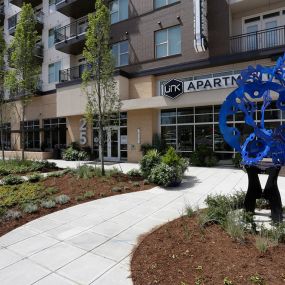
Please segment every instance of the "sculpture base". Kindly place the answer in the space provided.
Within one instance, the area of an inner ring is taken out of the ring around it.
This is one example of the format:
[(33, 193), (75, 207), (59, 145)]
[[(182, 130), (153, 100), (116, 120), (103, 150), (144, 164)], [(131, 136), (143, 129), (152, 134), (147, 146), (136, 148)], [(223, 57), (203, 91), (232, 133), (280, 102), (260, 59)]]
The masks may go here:
[[(274, 223), (281, 223), (283, 220), (283, 212), (281, 198), (277, 183), (278, 176), (280, 171), (281, 167), (272, 166), (265, 169), (261, 167), (257, 166), (245, 166), (246, 171), (248, 176), (248, 188), (244, 204), (245, 209), (247, 212), (254, 213), (256, 205), (256, 199), (263, 198), (269, 201), (271, 212), (271, 217)], [(262, 173), (268, 174), (268, 179), (264, 190), (262, 190), (258, 174)]]

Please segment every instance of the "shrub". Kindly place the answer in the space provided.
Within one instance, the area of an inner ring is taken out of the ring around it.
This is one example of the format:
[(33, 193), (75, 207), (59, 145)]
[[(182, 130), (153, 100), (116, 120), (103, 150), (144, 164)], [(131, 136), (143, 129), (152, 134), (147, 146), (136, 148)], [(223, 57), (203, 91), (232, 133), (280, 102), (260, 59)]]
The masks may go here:
[(69, 202), (70, 201), (70, 197), (64, 194), (63, 194), (61, 195), (60, 195), (56, 197), (55, 198), (55, 202), (61, 205), (63, 205)]
[(162, 158), (162, 162), (172, 167), (179, 168), (183, 174), (185, 172), (189, 164), (187, 160), (179, 156), (173, 147), (170, 147), (166, 153)]
[(47, 174), (47, 178), (54, 177), (55, 178), (62, 177), (64, 175), (62, 171), (57, 171), (59, 172), (52, 172)]
[(134, 183), (133, 181), (133, 186), (136, 187), (140, 187), (140, 183), (136, 181)]
[(41, 207), (49, 209), (52, 208), (56, 207), (56, 205), (55, 201), (51, 200), (45, 200), (41, 202)]
[(197, 147), (196, 151), (192, 152), (190, 156), (190, 161), (192, 165), (199, 166), (204, 166), (209, 167), (214, 166), (216, 165), (218, 161), (212, 149), (207, 146), (203, 145)]
[(244, 225), (242, 221), (241, 213), (237, 212), (230, 212), (227, 216), (225, 225), (225, 229), (228, 234), (236, 241), (240, 241), (238, 242), (244, 241), (245, 237), (245, 230)]
[(208, 217), (210, 220), (214, 220), (219, 223), (223, 225), (224, 225), (227, 219), (228, 214), (232, 211), (238, 209), (242, 209), (245, 197), (245, 193), (243, 192), (236, 192), (235, 194), (227, 196), (223, 195), (208, 195), (205, 201), (208, 207), (207, 209), (207, 213)]
[(5, 215), (5, 219), (8, 220), (17, 220), (21, 218), (22, 217), (22, 213), (20, 211), (14, 210), (8, 210)]
[(84, 198), (86, 199), (90, 199), (94, 197), (95, 196), (95, 192), (93, 191), (86, 191), (83, 195)]
[(257, 249), (261, 254), (265, 254), (267, 251), (270, 245), (270, 242), (268, 238), (263, 237), (260, 235), (256, 237), (255, 245)]
[(55, 163), (54, 162), (44, 161), (33, 161), (31, 165), (31, 166), (30, 170), (33, 171), (41, 171), (45, 169), (55, 169), (57, 168)]
[(177, 176), (176, 169), (175, 171), (174, 167), (171, 167), (164, 163), (161, 163), (157, 165), (151, 170), (151, 172), (149, 176), (149, 180), (154, 183), (165, 187), (169, 186), (172, 183), (174, 175), (175, 176)]
[(45, 191), (48, 195), (52, 195), (58, 193), (59, 191), (57, 188), (53, 187), (49, 187), (45, 189)]
[(76, 149), (75, 149), (73, 145), (70, 145), (67, 149), (63, 151), (63, 153), (62, 158), (67, 161), (85, 161), (89, 159), (88, 153), (84, 151)]
[(106, 176), (114, 176), (118, 175), (122, 173), (122, 171), (115, 167), (114, 167), (111, 169), (106, 170)]
[(83, 166), (80, 166), (73, 171), (74, 174), (79, 178), (85, 179), (89, 179), (93, 178), (96, 174), (96, 172), (94, 168), (94, 167), (86, 165), (81, 165)]
[(33, 183), (38, 182), (44, 177), (40, 174), (36, 173), (34, 174), (33, 174), (28, 177), (28, 181)]
[(156, 150), (149, 150), (146, 155), (145, 154), (140, 162), (140, 169), (142, 174), (144, 178), (148, 178), (148, 177), (150, 174), (152, 169), (161, 162), (161, 158), (159, 152)]
[(127, 175), (131, 177), (141, 177), (141, 173), (140, 170), (136, 169), (131, 169), (131, 170), (127, 172)]
[(29, 203), (27, 205), (26, 203), (23, 207), (23, 211), (24, 213), (28, 213), (29, 214), (34, 213), (38, 211), (38, 207), (37, 204)]
[(185, 209), (186, 213), (187, 216), (190, 217), (194, 216), (195, 211), (193, 209), (190, 205), (186, 205)]
[(21, 177), (19, 176), (9, 175), (7, 176), (2, 179), (2, 183), (5, 185), (15, 185), (22, 184), (24, 181), (25, 180)]

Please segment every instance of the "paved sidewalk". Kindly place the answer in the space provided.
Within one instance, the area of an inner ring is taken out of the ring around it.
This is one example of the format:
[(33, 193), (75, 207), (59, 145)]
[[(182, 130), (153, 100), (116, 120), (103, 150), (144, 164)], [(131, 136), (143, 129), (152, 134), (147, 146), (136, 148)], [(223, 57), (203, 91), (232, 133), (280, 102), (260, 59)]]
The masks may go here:
[[(86, 203), (51, 214), (29, 223), (11, 232), (0, 238), (0, 285), (24, 285), (28, 284), (47, 285), (89, 284), (96, 285), (125, 285), (132, 284), (130, 277), (130, 255), (140, 235), (147, 232), (156, 226), (160, 225), (181, 215), (186, 205), (203, 207), (203, 202), (208, 193), (231, 193), (237, 190), (246, 189), (247, 178), (244, 172), (240, 170), (216, 168), (201, 168), (189, 167), (186, 180), (180, 188), (166, 190), (159, 187), (146, 191), (115, 196)], [(285, 189), (285, 178), (279, 178), (279, 189)], [(121, 167), (126, 171), (132, 165), (126, 164)], [(262, 185), (267, 177), (262, 177)]]

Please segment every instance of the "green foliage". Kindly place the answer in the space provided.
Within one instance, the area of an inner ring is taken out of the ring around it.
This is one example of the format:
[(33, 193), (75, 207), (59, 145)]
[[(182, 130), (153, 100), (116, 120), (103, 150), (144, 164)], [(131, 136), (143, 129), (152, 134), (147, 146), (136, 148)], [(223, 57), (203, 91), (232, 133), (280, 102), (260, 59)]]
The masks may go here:
[(225, 277), (223, 281), (223, 284), (226, 285), (234, 285), (234, 283), (227, 277)]
[(155, 149), (155, 148), (152, 144), (146, 143), (145, 143), (141, 145), (141, 151), (143, 156), (144, 156), (146, 155), (148, 151)]
[(90, 199), (94, 197), (95, 196), (95, 192), (93, 191), (86, 191), (83, 195), (84, 199)]
[(122, 171), (115, 167), (112, 168), (107, 170), (106, 172), (106, 176), (109, 176), (110, 177), (118, 175), (122, 173)]
[(226, 231), (231, 237), (233, 239), (236, 241), (241, 242), (245, 240), (245, 229), (244, 225), (242, 221), (241, 213), (237, 212), (229, 212), (227, 216), (225, 225), (225, 229)]
[(185, 209), (187, 217), (188, 216), (189, 217), (193, 217), (195, 213), (195, 212), (191, 206), (190, 205), (186, 205)]
[(245, 197), (245, 193), (241, 191), (239, 192), (234, 193), (236, 194), (226, 196), (226, 195), (208, 195), (205, 201), (208, 207), (207, 210), (208, 219), (213, 220), (223, 225), (225, 224), (227, 217), (229, 213), (230, 212), (237, 209), (242, 209)]
[(33, 174), (28, 177), (28, 181), (32, 183), (39, 182), (43, 177), (42, 175), (38, 173), (35, 173)]
[(58, 193), (59, 191), (57, 188), (53, 187), (49, 187), (45, 189), (45, 191), (48, 195), (52, 195)]
[(169, 186), (172, 182), (173, 181), (173, 177), (176, 177), (177, 175), (175, 168), (167, 165), (168, 164), (163, 163), (159, 163), (159, 164), (153, 167), (149, 176), (148, 177), (150, 181), (154, 183), (165, 187)]
[(168, 165), (169, 166), (177, 168), (182, 172), (182, 175), (185, 172), (189, 164), (187, 160), (178, 155), (174, 148), (172, 147), (170, 147), (162, 158), (162, 162)]
[(76, 169), (75, 169), (73, 173), (79, 178), (88, 179), (90, 179), (94, 177), (95, 175), (96, 177), (96, 172), (94, 168), (94, 167), (86, 165), (82, 165), (80, 166)]
[(24, 179), (22, 177), (13, 175), (9, 175), (5, 177), (2, 180), (3, 185), (15, 185), (19, 184), (24, 183)]
[(29, 204), (25, 204), (23, 207), (23, 211), (24, 213), (28, 213), (29, 214), (34, 213), (38, 211), (38, 205), (33, 203), (27, 203)]
[(56, 202), (52, 200), (45, 200), (41, 202), (41, 207), (49, 209), (51, 208), (55, 208), (56, 206)]
[(40, 70), (40, 65), (35, 57), (37, 42), (41, 39), (36, 30), (37, 20), (32, 5), (24, 3), (21, 10), (17, 23), (15, 34), (10, 46), (11, 54), (9, 64), (14, 69), (8, 70), (5, 80), (5, 84), (7, 88), (16, 93), (16, 97), (19, 95), (24, 107), (28, 104), (30, 96), (34, 95), (38, 82)]
[(62, 205), (66, 204), (70, 201), (70, 197), (64, 194), (63, 194), (61, 195), (60, 195), (56, 197), (55, 198), (55, 202), (58, 204)]
[(65, 174), (63, 172), (59, 171), (55, 172), (51, 172), (47, 174), (47, 178), (53, 178), (51, 177), (57, 178), (61, 177)]
[(17, 220), (21, 218), (22, 217), (22, 213), (20, 211), (14, 210), (8, 210), (5, 215), (5, 219), (8, 220)]
[(56, 168), (56, 167), (55, 163), (51, 163), (47, 161), (39, 161), (23, 160), (19, 160), (15, 159), (17, 160), (4, 160), (6, 161), (1, 160), (0, 163), (0, 175), (5, 176), (5, 175), (14, 174), (22, 174), (32, 172), (47, 170)]
[(240, 153), (236, 153), (235, 155), (236, 156), (232, 158), (232, 161), (234, 165), (236, 168), (240, 168), (241, 167), (242, 157)]
[(211, 167), (217, 165), (218, 161), (213, 152), (212, 149), (207, 146), (203, 145), (199, 146), (198, 146), (195, 151), (191, 153), (190, 157), (190, 161), (192, 165), (197, 166)]
[(87, 161), (89, 159), (89, 155), (85, 151), (79, 150), (73, 147), (73, 145), (70, 145), (63, 153), (62, 158), (67, 161)]
[(257, 237), (256, 235), (256, 240), (255, 245), (258, 250), (261, 254), (265, 254), (267, 251), (270, 245), (270, 240), (267, 238), (260, 235), (258, 235)]
[(250, 278), (250, 282), (254, 284), (260, 285), (264, 285), (266, 284), (264, 278), (257, 273), (256, 274), (251, 276)]
[(151, 150), (147, 152), (147, 153), (142, 159), (140, 162), (140, 170), (144, 178), (148, 178), (153, 168), (159, 164), (160, 164), (161, 160), (160, 153), (156, 150)]
[(45, 191), (45, 190), (43, 185), (37, 184), (24, 183), (22, 184), (10, 186), (0, 186), (0, 208), (9, 208), (13, 206), (26, 204), (32, 202), (34, 202), (44, 197), (49, 194)]
[(140, 187), (140, 183), (136, 181), (134, 183), (133, 181), (133, 186), (136, 187)]
[(135, 169), (131, 169), (131, 170), (127, 172), (127, 175), (131, 177), (141, 177), (142, 175), (140, 171), (141, 170)]

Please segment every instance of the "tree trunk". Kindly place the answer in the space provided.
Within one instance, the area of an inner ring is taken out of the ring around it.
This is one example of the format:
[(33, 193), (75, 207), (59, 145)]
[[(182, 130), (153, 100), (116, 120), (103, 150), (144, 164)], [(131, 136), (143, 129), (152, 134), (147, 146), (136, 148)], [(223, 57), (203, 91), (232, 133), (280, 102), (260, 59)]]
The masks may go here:
[(5, 161), (5, 153), (4, 149), (3, 136), (3, 108), (1, 111), (1, 146), (2, 156), (2, 160)]
[(103, 126), (101, 120), (99, 120), (99, 137), (100, 143), (101, 159), (101, 170), (102, 176), (105, 176), (104, 157), (104, 150), (105, 146), (104, 141), (104, 133)]
[(21, 139), (22, 155), (22, 161), (25, 160), (25, 131), (24, 127), (25, 113), (25, 107), (23, 104), (22, 109), (22, 119), (21, 134)]

